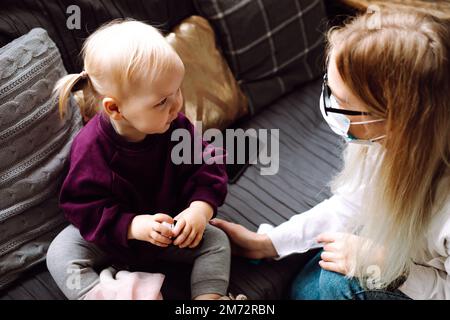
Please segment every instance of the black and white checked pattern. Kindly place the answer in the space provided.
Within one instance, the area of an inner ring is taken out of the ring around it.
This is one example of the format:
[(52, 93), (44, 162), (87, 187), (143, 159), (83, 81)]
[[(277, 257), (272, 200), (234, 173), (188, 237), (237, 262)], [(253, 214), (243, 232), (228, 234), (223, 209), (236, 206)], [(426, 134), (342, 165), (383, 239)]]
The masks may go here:
[(324, 33), (321, 29), (326, 17), (325, 8), (322, 0), (194, 0), (198, 12), (210, 21), (215, 29), (224, 54), (237, 80), (249, 98), (250, 112), (255, 113), (295, 87), (315, 78), (322, 72), (323, 64), (323, 55)]

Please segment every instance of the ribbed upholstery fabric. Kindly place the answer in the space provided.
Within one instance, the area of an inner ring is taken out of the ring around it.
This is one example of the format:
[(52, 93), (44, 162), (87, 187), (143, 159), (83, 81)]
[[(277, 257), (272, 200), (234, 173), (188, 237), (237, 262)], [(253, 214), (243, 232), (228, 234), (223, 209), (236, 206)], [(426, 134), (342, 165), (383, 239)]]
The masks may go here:
[[(341, 155), (343, 144), (340, 138), (333, 134), (321, 116), (318, 106), (321, 84), (321, 80), (316, 80), (279, 100), (246, 123), (244, 127), (280, 129), (280, 170), (276, 176), (260, 176), (259, 166), (250, 166), (236, 183), (229, 186), (229, 192), (224, 206), (219, 209), (219, 217), (242, 224), (254, 231), (260, 223), (280, 224), (295, 214), (303, 212), (330, 196), (330, 191), (327, 184), (341, 166)], [(252, 299), (275, 299), (286, 298), (290, 282), (306, 261), (314, 253), (291, 255), (284, 260), (265, 262), (255, 264), (245, 259), (233, 257), (232, 264), (230, 290), (234, 293), (245, 293)], [(2, 299), (33, 299), (62, 297), (59, 291), (49, 278), (45, 269), (41, 268), (7, 292), (3, 294)], [(189, 271), (187, 267), (161, 265), (154, 270), (161, 271), (167, 274), (163, 289), (163, 296), (168, 299), (189, 298)], [(47, 279), (44, 286), (41, 279)]]

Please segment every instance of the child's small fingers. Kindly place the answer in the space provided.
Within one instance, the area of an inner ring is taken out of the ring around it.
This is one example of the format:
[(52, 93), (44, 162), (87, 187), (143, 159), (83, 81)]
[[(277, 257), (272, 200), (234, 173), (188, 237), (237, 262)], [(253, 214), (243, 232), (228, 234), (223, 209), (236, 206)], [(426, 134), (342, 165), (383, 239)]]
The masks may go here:
[(174, 245), (179, 245), (183, 243), (189, 235), (191, 232), (192, 228), (191, 226), (186, 224), (181, 233), (176, 238), (174, 242)]
[(160, 213), (153, 215), (154, 220), (160, 223), (165, 222), (172, 224), (173, 222), (173, 218), (166, 214)]
[(172, 231), (171, 229), (161, 224), (157, 223), (155, 223), (154, 227), (153, 225), (153, 230), (154, 230), (161, 234), (161, 235), (170, 239), (173, 236)]
[(197, 234), (195, 230), (192, 230), (191, 232), (184, 242), (181, 243), (180, 248), (183, 248), (189, 246), (194, 240)]
[(202, 240), (203, 234), (199, 233), (198, 234), (193, 242), (189, 247), (189, 248), (193, 248), (197, 247), (201, 240)]
[(151, 238), (150, 237), (149, 242), (152, 243), (154, 245), (161, 247), (168, 247), (168, 244), (165, 244), (157, 241)]
[(178, 219), (174, 229), (172, 230), (173, 236), (173, 237), (177, 237), (186, 225), (186, 221), (184, 219), (180, 219), (179, 221)]
[(152, 231), (150, 234), (151, 238), (161, 243), (168, 244), (169, 244), (173, 241), (172, 240), (167, 238), (167, 237), (162, 236), (162, 235), (155, 231)]

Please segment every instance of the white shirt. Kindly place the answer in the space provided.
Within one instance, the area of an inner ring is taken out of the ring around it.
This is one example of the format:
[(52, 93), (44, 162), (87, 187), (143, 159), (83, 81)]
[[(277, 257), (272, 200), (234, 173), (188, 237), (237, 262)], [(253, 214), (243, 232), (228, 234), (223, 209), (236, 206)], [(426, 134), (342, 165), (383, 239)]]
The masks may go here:
[[(260, 225), (257, 233), (267, 233), (279, 255), (277, 259), (281, 259), (293, 253), (302, 253), (314, 248), (323, 247), (314, 240), (318, 235), (324, 232), (346, 232), (349, 220), (360, 212), (362, 205), (363, 189), (361, 188), (351, 194), (347, 192), (338, 192), (330, 198), (320, 203), (308, 211), (294, 216), (289, 220), (275, 227), (265, 224)], [(426, 240), (426, 261), (416, 261), (411, 268), (409, 275), (406, 281), (399, 289), (412, 299), (450, 299), (450, 201), (447, 201), (445, 206), (435, 216), (428, 229)]]

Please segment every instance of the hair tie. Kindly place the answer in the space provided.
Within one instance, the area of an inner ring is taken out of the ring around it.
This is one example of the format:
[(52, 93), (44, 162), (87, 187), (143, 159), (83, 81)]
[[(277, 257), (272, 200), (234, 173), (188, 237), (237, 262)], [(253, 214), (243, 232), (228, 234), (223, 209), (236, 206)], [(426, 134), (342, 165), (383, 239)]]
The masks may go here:
[(83, 79), (87, 79), (88, 77), (88, 75), (86, 71), (84, 70), (80, 73), (80, 77)]
[(73, 92), (78, 91), (83, 89), (86, 84), (86, 83), (84, 80), (88, 79), (88, 75), (86, 71), (84, 70), (78, 74), (79, 78), (76, 79), (71, 90)]

